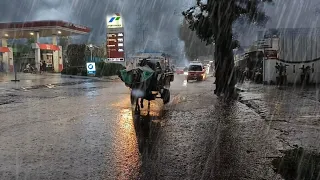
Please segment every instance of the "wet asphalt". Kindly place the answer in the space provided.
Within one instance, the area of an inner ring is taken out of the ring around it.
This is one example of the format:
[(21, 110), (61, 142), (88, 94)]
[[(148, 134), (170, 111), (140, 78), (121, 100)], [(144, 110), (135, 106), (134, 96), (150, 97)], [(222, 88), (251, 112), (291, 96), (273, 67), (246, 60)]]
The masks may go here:
[(236, 179), (282, 179), (272, 170), (271, 162), (274, 157), (280, 156), (278, 149), (281, 143), (276, 137), (279, 133), (271, 128), (260, 115), (246, 105), (237, 101), (226, 104), (213, 94), (213, 77), (203, 82), (196, 82), (186, 83), (184, 76), (177, 76), (171, 87), (171, 102), (164, 107), (160, 99), (152, 102), (149, 116), (145, 108), (139, 116), (132, 113), (129, 97), (129, 91), (122, 82), (104, 82), (88, 81), (81, 83), (11, 91), (1, 95), (2, 99), (8, 101), (0, 106), (0, 179), (8, 180), (15, 179), (39, 180), (46, 179), (65, 179), (69, 180), (100, 179), (215, 179), (219, 180)]

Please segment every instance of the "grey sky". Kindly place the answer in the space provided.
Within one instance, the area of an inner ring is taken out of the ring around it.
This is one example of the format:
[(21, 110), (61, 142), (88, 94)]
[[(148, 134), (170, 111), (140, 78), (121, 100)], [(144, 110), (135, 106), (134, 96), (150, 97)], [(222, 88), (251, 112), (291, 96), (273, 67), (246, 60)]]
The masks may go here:
[[(101, 43), (105, 41), (106, 31), (105, 18), (107, 14), (111, 14), (115, 12), (120, 12), (125, 20), (126, 43), (131, 47), (141, 45), (140, 41), (142, 37), (141, 27), (137, 25), (137, 15), (139, 11), (143, 21), (147, 27), (145, 34), (145, 40), (148, 41), (148, 46), (156, 48), (161, 48), (170, 46), (172, 39), (178, 37), (178, 26), (181, 20), (180, 12), (189, 7), (192, 0), (101, 0), (0, 0), (0, 22), (16, 21), (39, 20), (64, 20), (88, 26), (92, 28), (93, 32), (87, 39), (92, 42)], [(316, 6), (320, 8), (320, 0), (277, 0), (274, 6), (266, 6), (267, 14), (271, 16), (271, 21), (267, 23), (267, 27), (319, 27), (318, 16), (315, 15)], [(257, 30), (252, 26), (247, 26), (243, 36), (239, 38), (245, 45), (252, 40), (252, 31)], [(175, 47), (181, 48), (181, 43), (176, 43)], [(174, 12), (179, 12), (175, 16)]]
[[(319, 18), (320, 18), (320, 14), (317, 14), (317, 9), (320, 10), (320, 0), (275, 0), (273, 5), (266, 5), (265, 8), (266, 14), (271, 18), (266, 25), (266, 28), (307, 28), (314, 27), (312, 28), (320, 27)], [(255, 36), (251, 36), (255, 31), (259, 29), (253, 25), (243, 27), (245, 33), (241, 38), (242, 44), (249, 45), (254, 39), (255, 41)]]
[[(106, 15), (118, 12), (122, 14), (125, 24), (126, 43), (130, 46), (134, 46), (141, 45), (138, 40), (142, 38), (142, 33), (140, 28), (137, 24), (137, 14), (140, 12), (142, 19), (141, 21), (145, 23), (147, 27), (147, 31), (145, 31), (145, 40), (149, 42), (148, 45), (156, 48), (170, 46), (170, 41), (177, 37), (177, 30), (181, 17), (173, 14), (175, 10), (181, 12), (184, 5), (184, 0), (118, 0), (114, 1), (108, 0), (1, 0), (0, 5), (0, 12), (3, 12), (4, 16), (0, 16), (0, 21), (4, 22), (13, 21), (44, 20), (63, 20), (81, 24), (91, 27), (93, 31), (88, 38), (89, 42), (104, 43), (106, 36)], [(142, 46), (137, 49), (143, 48)]]

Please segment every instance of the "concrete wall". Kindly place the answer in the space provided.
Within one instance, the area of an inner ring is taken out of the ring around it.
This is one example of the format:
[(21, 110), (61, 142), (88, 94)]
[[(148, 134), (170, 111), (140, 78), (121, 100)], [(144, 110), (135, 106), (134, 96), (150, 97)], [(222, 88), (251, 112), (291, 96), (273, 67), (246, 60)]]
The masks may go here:
[(278, 75), (276, 72), (276, 67), (275, 69), (276, 63), (282, 63), (283, 65), (287, 65), (287, 79), (288, 83), (294, 83), (292, 84), (299, 83), (300, 83), (301, 80), (300, 77), (302, 70), (300, 69), (304, 64), (305, 68), (307, 66), (313, 67), (315, 71), (311, 71), (310, 74), (310, 83), (320, 83), (320, 64), (319, 62), (301, 63), (284, 63), (278, 60), (270, 59), (269, 59), (265, 61), (265, 70), (266, 68), (265, 77), (265, 82), (266, 80), (269, 84), (272, 80), (272, 82), (276, 82), (276, 78)]
[(288, 83), (300, 83), (301, 80), (300, 77), (302, 71), (300, 68), (304, 65), (305, 67), (308, 66), (315, 68), (313, 72), (311, 70), (310, 79), (310, 83), (320, 83), (320, 29), (281, 29), (278, 33), (279, 41), (273, 41), (273, 49), (278, 51), (279, 60), (271, 59), (265, 60), (265, 81), (270, 82), (271, 81), (275, 82), (277, 74), (275, 69), (276, 63), (281, 63), (287, 66), (287, 77)]

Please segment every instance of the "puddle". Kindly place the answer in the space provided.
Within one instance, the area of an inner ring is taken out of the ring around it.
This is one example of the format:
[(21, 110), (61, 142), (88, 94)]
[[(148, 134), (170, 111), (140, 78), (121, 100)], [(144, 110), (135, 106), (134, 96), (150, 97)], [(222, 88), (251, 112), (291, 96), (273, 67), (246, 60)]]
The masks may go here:
[(0, 95), (0, 105), (4, 105), (9, 104), (16, 102), (18, 95), (12, 94), (8, 94), (4, 95)]
[(85, 80), (87, 81), (83, 81), (69, 82), (65, 82), (52, 84), (36, 85), (27, 87), (23, 87), (23, 86), (19, 88), (12, 88), (15, 90), (25, 90), (23, 91), (37, 89), (48, 88), (50, 89), (63, 86), (68, 86), (82, 84), (93, 82), (98, 82), (95, 80)]
[(272, 160), (272, 164), (276, 173), (280, 174), (285, 180), (318, 180), (320, 177), (320, 154), (316, 154), (309, 152), (306, 151), (302, 148), (296, 148), (296, 149), (285, 151), (282, 153), (286, 154), (282, 157)]
[(239, 100), (240, 103), (244, 104), (248, 107), (253, 110), (258, 114), (264, 119), (266, 116), (266, 115), (263, 109), (260, 104), (262, 103), (258, 103), (258, 100), (243, 100), (241, 97)]
[(0, 101), (0, 105), (4, 105), (9, 104), (15, 102), (14, 100), (6, 100), (1, 102)]

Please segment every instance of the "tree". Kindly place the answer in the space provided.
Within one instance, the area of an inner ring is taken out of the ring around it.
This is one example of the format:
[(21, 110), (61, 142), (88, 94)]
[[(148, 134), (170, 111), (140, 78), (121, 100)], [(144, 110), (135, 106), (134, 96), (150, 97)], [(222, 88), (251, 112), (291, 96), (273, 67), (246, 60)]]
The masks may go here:
[(14, 55), (15, 59), (19, 59), (20, 58), (22, 54), (24, 54), (28, 53), (32, 51), (32, 43), (35, 43), (35, 39), (31, 38), (29, 38), (26, 43), (21, 44), (14, 42), (13, 42), (11, 46), (14, 48)]
[(208, 46), (206, 46), (206, 43), (202, 41), (198, 38), (196, 33), (194, 31), (190, 31), (189, 28), (188, 22), (184, 20), (179, 29), (179, 38), (184, 41), (185, 45), (185, 52), (188, 59), (193, 60), (199, 57), (200, 56), (206, 56), (213, 55), (214, 49), (214, 45), (212, 44)]
[(215, 43), (215, 65), (216, 79), (215, 83), (216, 85), (215, 94), (219, 95), (223, 93), (227, 99), (234, 94), (234, 87), (236, 83), (235, 76), (233, 72), (234, 65), (233, 54), (233, 49), (239, 46), (238, 42), (234, 40), (233, 31), (232, 27), (235, 21), (240, 20), (246, 20), (251, 23), (259, 25), (264, 25), (268, 18), (260, 8), (261, 3), (267, 2), (271, 3), (273, 0), (208, 0), (207, 4), (202, 3), (201, 0), (197, 0), (196, 6), (190, 8), (182, 13), (189, 24), (189, 28), (193, 31), (195, 31), (200, 40), (205, 41), (207, 45)]
[(68, 61), (67, 51), (68, 47), (68, 46), (70, 43), (70, 38), (67, 36), (61, 36), (63, 37), (59, 37), (59, 44), (62, 48), (62, 52), (63, 66), (66, 66)]
[(66, 50), (68, 46), (70, 43), (69, 44), (70, 40), (69, 42), (69, 37), (59, 37), (59, 45), (63, 48), (61, 49)]
[[(67, 50), (66, 54), (68, 61), (67, 66), (76, 67), (85, 67), (87, 59), (91, 57), (91, 52), (87, 44), (70, 44), (67, 46)], [(99, 47), (95, 46), (96, 47), (92, 49), (92, 54), (93, 58), (101, 58), (101, 59), (105, 58), (105, 51), (103, 47)]]
[(67, 51), (68, 65), (71, 66), (85, 66), (86, 64), (85, 54), (87, 46), (84, 44), (70, 44), (69, 46), (68, 44)]
[(94, 57), (103, 58), (107, 57), (105, 56), (105, 52), (104, 47), (100, 46), (101, 47), (94, 48), (92, 52)]

